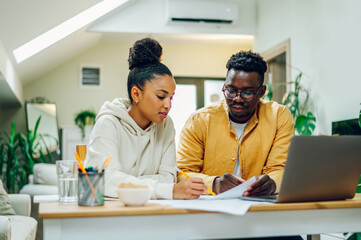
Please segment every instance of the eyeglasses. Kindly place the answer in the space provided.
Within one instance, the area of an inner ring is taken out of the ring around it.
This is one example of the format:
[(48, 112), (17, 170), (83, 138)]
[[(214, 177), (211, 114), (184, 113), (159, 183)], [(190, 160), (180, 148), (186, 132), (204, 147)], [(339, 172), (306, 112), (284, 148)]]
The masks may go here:
[(233, 100), (239, 95), (245, 101), (252, 101), (255, 95), (257, 95), (259, 91), (263, 85), (261, 85), (257, 90), (256, 92), (251, 91), (247, 90), (243, 91), (239, 90), (238, 91), (231, 88), (228, 88), (224, 86), (223, 87), (222, 92), (223, 90), (224, 96), (228, 99)]

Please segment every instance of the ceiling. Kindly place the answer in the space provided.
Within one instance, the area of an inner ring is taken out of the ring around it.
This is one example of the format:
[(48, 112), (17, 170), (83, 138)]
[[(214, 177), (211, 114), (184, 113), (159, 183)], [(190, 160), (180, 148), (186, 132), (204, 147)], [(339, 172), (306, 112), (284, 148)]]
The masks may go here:
[[(68, 60), (102, 41), (133, 41), (150, 34), (155, 38), (163, 42), (199, 42), (231, 44), (241, 41), (253, 41), (252, 35), (254, 28), (254, 4), (246, 0), (229, 0), (242, 4), (238, 9), (247, 9), (247, 14), (239, 14), (241, 18), (245, 16), (251, 19), (241, 24), (236, 24), (232, 27), (186, 26), (167, 26), (164, 22), (164, 16), (166, 0), (131, 0), (126, 4), (68, 36), (19, 64), (14, 60), (13, 50), (79, 13), (102, 1), (100, 0), (64, 0), (60, 1), (50, 0), (0, 0), (0, 40), (8, 55), (21, 82), (25, 85)], [(207, 2), (216, 0), (203, 0)]]

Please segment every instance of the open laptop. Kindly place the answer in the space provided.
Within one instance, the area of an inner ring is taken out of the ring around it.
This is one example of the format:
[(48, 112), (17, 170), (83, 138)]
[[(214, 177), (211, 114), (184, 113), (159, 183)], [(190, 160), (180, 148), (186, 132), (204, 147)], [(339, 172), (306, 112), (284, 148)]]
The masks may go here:
[(290, 145), (279, 194), (270, 196), (243, 197), (242, 199), (275, 202), (279, 203), (296, 202), (342, 200), (354, 197), (360, 176), (361, 172), (361, 136), (293, 136)]

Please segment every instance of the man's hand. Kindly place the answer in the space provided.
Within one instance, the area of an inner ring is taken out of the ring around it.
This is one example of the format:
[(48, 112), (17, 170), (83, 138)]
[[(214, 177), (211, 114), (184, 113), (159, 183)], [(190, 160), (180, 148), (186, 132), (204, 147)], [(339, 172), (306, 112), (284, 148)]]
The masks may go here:
[(267, 175), (261, 175), (256, 177), (256, 181), (247, 188), (247, 191), (244, 192), (243, 196), (253, 196), (270, 195), (274, 193), (276, 189), (276, 185), (274, 181)]
[(246, 181), (241, 178), (239, 178), (230, 174), (227, 173), (223, 175), (223, 176), (215, 178), (214, 182), (213, 183), (213, 191), (217, 194), (224, 192), (232, 188), (233, 188), (242, 183)]

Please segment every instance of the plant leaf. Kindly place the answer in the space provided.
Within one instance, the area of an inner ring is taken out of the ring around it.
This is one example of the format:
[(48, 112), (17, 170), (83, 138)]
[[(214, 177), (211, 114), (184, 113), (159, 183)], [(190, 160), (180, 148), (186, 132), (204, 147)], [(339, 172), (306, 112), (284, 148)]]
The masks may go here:
[(266, 83), (265, 85), (267, 86), (265, 95), (261, 98), (269, 101), (271, 101), (273, 97), (273, 88), (271, 83)]
[(315, 125), (316, 119), (310, 111), (309, 113), (308, 111), (307, 116), (303, 115), (298, 115), (296, 118), (295, 123), (295, 127), (297, 131), (300, 135), (312, 135), (313, 132), (315, 128)]

